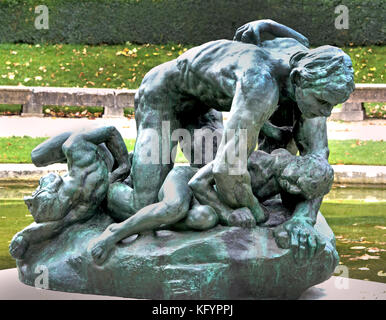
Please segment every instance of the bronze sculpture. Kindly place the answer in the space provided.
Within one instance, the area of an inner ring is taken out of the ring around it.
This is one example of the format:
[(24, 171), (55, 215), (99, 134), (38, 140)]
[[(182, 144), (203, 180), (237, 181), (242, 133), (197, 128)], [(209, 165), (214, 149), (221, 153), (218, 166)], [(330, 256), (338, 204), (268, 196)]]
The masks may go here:
[[(38, 165), (67, 161), (69, 174), (62, 178), (53, 175), (43, 178), (37, 192), (25, 200), (37, 223), (15, 235), (9, 249), (18, 262), (20, 277), (25, 283), (31, 283), (31, 268), (38, 263), (49, 263), (47, 242), (57, 243), (59, 238), (70, 246), (79, 243), (76, 253), (61, 251), (53, 264), (64, 261), (66, 266), (61, 273), (78, 277), (80, 285), (64, 280), (56, 267), (52, 277), (55, 289), (80, 291), (124, 296), (176, 298), (281, 298), (297, 297), (304, 289), (328, 278), (338, 262), (333, 235), (318, 210), (324, 196), (331, 188), (334, 173), (328, 163), (328, 149), (326, 122), (333, 106), (347, 100), (354, 87), (351, 59), (341, 50), (330, 45), (308, 50), (308, 40), (294, 30), (269, 20), (261, 20), (243, 26), (236, 32), (235, 41), (221, 40), (210, 42), (189, 50), (178, 58), (152, 69), (145, 77), (135, 97), (135, 114), (138, 132), (134, 153), (129, 155), (118, 132), (112, 127), (101, 128), (93, 132), (66, 133), (47, 141), (32, 152), (32, 160)], [(175, 147), (178, 142), (192, 166), (174, 167)], [(130, 274), (143, 268), (142, 285)], [(229, 121), (223, 127), (221, 111), (230, 111)], [(272, 40), (260, 41), (263, 32), (270, 32), (276, 38)], [(201, 138), (212, 140), (209, 148), (203, 148), (199, 142)], [(101, 283), (105, 273), (114, 278), (113, 283)], [(269, 276), (269, 264), (277, 270), (275, 279)], [(239, 265), (242, 279), (232, 273), (235, 265)], [(121, 272), (130, 277), (127, 283), (119, 282)], [(157, 278), (152, 278), (148, 270), (161, 270)], [(284, 267), (290, 256), (294, 259), (287, 271)], [(190, 252), (188, 259), (181, 256), (180, 250)], [(31, 256), (28, 251), (41, 252), (41, 257)], [(288, 286), (294, 276), (298, 282), (292, 287)], [(201, 279), (204, 273), (206, 280), (202, 283), (190, 279)], [(134, 240), (127, 240), (133, 235), (140, 235)], [(258, 140), (260, 149), (254, 152)]]

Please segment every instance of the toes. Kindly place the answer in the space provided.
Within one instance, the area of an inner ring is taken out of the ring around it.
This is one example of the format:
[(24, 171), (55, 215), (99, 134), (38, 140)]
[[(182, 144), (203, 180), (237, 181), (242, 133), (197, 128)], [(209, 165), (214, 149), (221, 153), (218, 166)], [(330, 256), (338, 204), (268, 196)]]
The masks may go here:
[(254, 219), (249, 219), (247, 226), (247, 228), (253, 228), (254, 227), (256, 223)]
[(299, 242), (298, 233), (297, 231), (293, 231), (292, 233), (291, 231), (291, 245), (290, 243), (291, 251), (292, 251), (295, 262), (297, 263), (298, 259), (298, 254)]
[(316, 250), (316, 240), (314, 235), (309, 235), (308, 240), (308, 249), (309, 247), (308, 253), (309, 259), (312, 259), (314, 257)]
[(305, 262), (307, 255), (307, 238), (308, 236), (304, 233), (300, 232), (299, 235), (299, 239), (298, 258), (298, 263), (302, 264)]
[(288, 234), (285, 230), (281, 230), (281, 231), (275, 233), (275, 239), (278, 246), (283, 249), (287, 249), (290, 248), (290, 238)]
[(103, 250), (100, 246), (95, 246), (91, 251), (93, 257), (96, 258), (97, 258), (102, 254)]
[(318, 255), (323, 252), (326, 246), (326, 242), (321, 240), (318, 238), (316, 238), (317, 242), (317, 246), (315, 255)]

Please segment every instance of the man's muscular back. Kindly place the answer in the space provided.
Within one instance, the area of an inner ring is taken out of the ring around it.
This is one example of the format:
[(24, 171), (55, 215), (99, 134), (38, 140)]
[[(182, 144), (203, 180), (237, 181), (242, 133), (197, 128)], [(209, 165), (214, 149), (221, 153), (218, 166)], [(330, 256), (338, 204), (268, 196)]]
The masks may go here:
[[(248, 77), (248, 80), (253, 84), (253, 79), (269, 72), (269, 68), (267, 63), (270, 59), (270, 55), (265, 49), (249, 44), (226, 40), (216, 40), (193, 48), (189, 50), (176, 59), (178, 68), (180, 71), (180, 89), (183, 93), (197, 98), (202, 102), (215, 108), (220, 111), (229, 111), (234, 97), (237, 85), (243, 78)], [(253, 91), (253, 85), (249, 88)]]

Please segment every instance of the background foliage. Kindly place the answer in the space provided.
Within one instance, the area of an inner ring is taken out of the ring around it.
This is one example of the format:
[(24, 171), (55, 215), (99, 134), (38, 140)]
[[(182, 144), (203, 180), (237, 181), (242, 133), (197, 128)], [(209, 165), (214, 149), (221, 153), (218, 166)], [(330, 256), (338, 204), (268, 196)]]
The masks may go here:
[[(170, 42), (186, 44), (199, 44), (215, 39), (232, 38), (236, 29), (244, 23), (259, 19), (270, 18), (291, 27), (307, 36), (311, 41), (311, 45), (331, 44), (336, 45), (347, 45), (351, 43), (356, 45), (383, 44), (386, 33), (384, 21), (384, 13), (386, 9), (386, 1), (382, 0), (218, 0), (87, 0), (83, 1), (67, 0), (2, 0), (0, 4), (0, 42), (19, 42), (36, 43), (40, 42), (97, 44), (101, 43), (118, 44), (128, 41), (139, 43), (165, 43)], [(34, 26), (35, 18), (39, 15), (34, 12), (35, 6), (45, 4), (49, 9), (49, 30), (36, 30)], [(337, 16), (334, 12), (335, 7), (342, 4), (349, 8), (349, 30), (337, 30), (333, 24)]]

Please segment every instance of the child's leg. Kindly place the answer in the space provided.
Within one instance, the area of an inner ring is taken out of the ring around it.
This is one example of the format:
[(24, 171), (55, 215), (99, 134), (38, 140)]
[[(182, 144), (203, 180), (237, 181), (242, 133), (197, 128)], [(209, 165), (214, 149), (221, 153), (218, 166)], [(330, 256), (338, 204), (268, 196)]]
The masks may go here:
[(168, 228), (169, 229), (180, 231), (197, 230), (201, 231), (210, 229), (216, 226), (219, 222), (219, 218), (215, 210), (211, 206), (207, 205), (201, 205), (193, 196), (193, 205), (190, 210), (189, 210), (185, 219), (181, 220)]
[(188, 166), (184, 167), (180, 166), (173, 169), (167, 177), (159, 193), (160, 202), (146, 206), (129, 218), (121, 223), (109, 226), (101, 236), (97, 238), (92, 246), (91, 250), (94, 260), (97, 264), (102, 264), (108, 256), (109, 252), (113, 249), (115, 244), (127, 237), (146, 231), (156, 229), (164, 225), (171, 225), (186, 217), (192, 198), (192, 193), (188, 185), (188, 182), (196, 171)]

